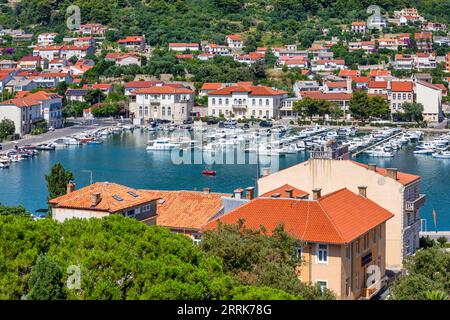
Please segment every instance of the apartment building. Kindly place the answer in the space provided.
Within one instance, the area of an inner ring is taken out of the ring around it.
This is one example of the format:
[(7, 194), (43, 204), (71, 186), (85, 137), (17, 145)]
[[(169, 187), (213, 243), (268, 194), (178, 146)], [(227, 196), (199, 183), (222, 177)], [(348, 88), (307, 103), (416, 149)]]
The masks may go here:
[(415, 68), (419, 69), (433, 69), (437, 67), (436, 59), (435, 55), (432, 53), (422, 53), (418, 52), (414, 57), (414, 64)]
[[(346, 188), (342, 188), (323, 196), (318, 188), (312, 190), (312, 199), (308, 199), (308, 192), (288, 185), (284, 185), (221, 215), (203, 228), (205, 232), (215, 229), (220, 224), (236, 224), (241, 218), (246, 228), (258, 230), (262, 227), (270, 234), (279, 225), (284, 225), (284, 230), (298, 241), (296, 252), (300, 261), (297, 269), (297, 273), (301, 281), (330, 289), (335, 293), (338, 299), (345, 299), (349, 300), (372, 297), (380, 289), (385, 273), (386, 222), (395, 215), (368, 198), (366, 186), (361, 186), (358, 193), (354, 193)], [(373, 277), (375, 270), (379, 270), (379, 277)]]
[(388, 94), (391, 112), (391, 113), (402, 112), (403, 110), (402, 105), (407, 102), (410, 103), (414, 102), (414, 86), (413, 82), (409, 81), (392, 81), (391, 84), (390, 90), (388, 90)]
[(416, 44), (417, 49), (423, 51), (428, 52), (432, 52), (433, 36), (432, 32), (419, 32), (421, 33), (416, 33), (415, 32), (414, 37)]
[(234, 116), (238, 118), (278, 118), (280, 109), (283, 99), (287, 98), (288, 94), (286, 91), (271, 88), (266, 86), (236, 85), (209, 92), (208, 97), (208, 115), (213, 116), (223, 115), (227, 117)]
[(409, 54), (396, 54), (395, 56), (395, 60), (392, 64), (394, 69), (399, 70), (411, 71), (413, 69), (414, 63), (414, 56)]
[(92, 35), (105, 36), (107, 29), (108, 28), (102, 25), (103, 24), (94, 23), (92, 24), (84, 24), (80, 25), (79, 29), (74, 33), (76, 33), (84, 35)]
[(346, 188), (355, 193), (359, 194), (359, 187), (366, 187), (366, 196), (380, 206), (393, 213), (394, 217), (386, 223), (386, 266), (391, 270), (401, 270), (406, 257), (414, 253), (419, 247), (420, 215), (419, 210), (425, 200), (425, 195), (420, 194), (420, 177), (415, 175), (401, 172), (394, 168), (380, 168), (373, 164), (366, 165), (352, 160), (344, 160), (349, 156), (345, 147), (341, 148), (328, 144), (324, 150), (311, 153), (311, 158), (307, 161), (258, 179), (258, 188), (260, 195), (286, 184), (302, 190), (311, 190), (320, 188), (324, 194), (331, 193), (341, 189)]
[(419, 81), (421, 80), (415, 82), (416, 88), (416, 102), (422, 104), (424, 108), (423, 113), (423, 117), (425, 121), (430, 122), (441, 122), (443, 118), (442, 107), (442, 91), (440, 87), (425, 81)]
[(29, 98), (16, 98), (0, 102), (0, 121), (4, 119), (8, 119), (13, 121), (15, 125), (15, 133), (21, 136), (28, 134), (34, 129), (36, 122), (43, 120), (43, 116), (41, 110), (41, 104), (39, 101)]
[(142, 122), (152, 119), (162, 119), (176, 121), (181, 121), (189, 119), (194, 103), (194, 91), (184, 87), (173, 87), (164, 85), (162, 86), (155, 86), (134, 90), (130, 95), (130, 99), (129, 110), (136, 120)]
[(38, 92), (27, 94), (25, 98), (34, 100), (40, 102), (41, 108), (41, 112), (43, 119), (47, 122), (47, 126), (57, 129), (63, 127), (63, 119), (62, 112), (63, 106), (62, 101), (62, 97), (55, 93), (42, 91), (38, 91)]
[(370, 81), (368, 85), (368, 93), (371, 94), (380, 94), (387, 95), (388, 93), (388, 82), (386, 81)]

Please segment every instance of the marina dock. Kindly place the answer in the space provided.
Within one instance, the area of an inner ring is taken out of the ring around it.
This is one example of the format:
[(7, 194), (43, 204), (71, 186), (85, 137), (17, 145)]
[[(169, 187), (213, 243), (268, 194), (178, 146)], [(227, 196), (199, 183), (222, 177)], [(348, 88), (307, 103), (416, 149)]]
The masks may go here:
[(353, 153), (352, 156), (355, 157), (364, 152), (367, 150), (382, 144), (387, 142), (392, 139), (402, 134), (403, 134), (403, 129), (395, 134), (392, 135), (384, 139), (373, 144), (371, 144)]

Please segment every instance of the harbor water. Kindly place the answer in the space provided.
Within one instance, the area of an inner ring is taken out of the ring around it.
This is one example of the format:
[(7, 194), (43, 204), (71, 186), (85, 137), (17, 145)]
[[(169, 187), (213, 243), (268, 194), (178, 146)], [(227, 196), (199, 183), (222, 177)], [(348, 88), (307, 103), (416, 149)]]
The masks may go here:
[[(217, 171), (216, 176), (202, 176), (201, 171), (206, 168), (204, 164), (173, 164), (170, 152), (146, 152), (146, 145), (150, 133), (137, 130), (133, 133), (126, 132), (107, 138), (103, 144), (91, 145), (70, 146), (50, 152), (40, 152), (40, 155), (11, 165), (10, 168), (0, 170), (0, 203), (6, 205), (23, 205), (32, 212), (47, 207), (47, 190), (45, 177), (53, 164), (59, 162), (74, 173), (77, 188), (89, 185), (92, 172), (93, 181), (106, 181), (119, 183), (135, 188), (177, 190), (201, 190), (207, 186), (214, 192), (232, 193), (235, 188), (255, 186), (259, 167), (255, 164), (214, 164), (207, 167)], [(383, 167), (394, 167), (405, 172), (421, 175), (421, 192), (426, 194), (427, 200), (421, 211), (422, 218), (427, 220), (427, 228), (430, 232), (435, 230), (432, 214), (434, 208), (437, 214), (437, 230), (450, 230), (450, 159), (436, 159), (430, 156), (413, 154), (414, 146), (408, 146), (396, 152), (395, 158), (375, 158), (362, 154), (355, 160), (366, 163), (371, 162)], [(279, 168), (282, 169), (304, 161), (308, 158), (308, 152), (301, 152), (297, 154), (289, 154), (279, 159)]]

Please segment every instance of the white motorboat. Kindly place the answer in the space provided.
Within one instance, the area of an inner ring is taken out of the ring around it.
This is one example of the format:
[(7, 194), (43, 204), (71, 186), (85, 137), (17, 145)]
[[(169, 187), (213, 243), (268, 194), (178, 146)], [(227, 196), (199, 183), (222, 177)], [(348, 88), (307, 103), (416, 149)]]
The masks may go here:
[(179, 144), (175, 143), (172, 143), (169, 139), (165, 138), (160, 138), (162, 139), (158, 139), (151, 141), (149, 141), (146, 149), (150, 151), (169, 151), (179, 147)]
[(417, 146), (413, 152), (415, 154), (433, 154), (435, 151), (435, 149), (430, 147), (424, 146)]
[(440, 151), (442, 152), (437, 152), (432, 154), (433, 158), (439, 158), (446, 159), (450, 159), (450, 151)]

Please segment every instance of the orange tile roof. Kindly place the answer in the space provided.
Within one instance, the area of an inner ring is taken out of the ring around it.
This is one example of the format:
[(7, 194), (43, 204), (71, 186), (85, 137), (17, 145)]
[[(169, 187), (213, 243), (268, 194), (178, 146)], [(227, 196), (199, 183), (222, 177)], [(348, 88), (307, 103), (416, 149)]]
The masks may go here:
[(387, 81), (370, 81), (368, 85), (369, 88), (383, 89), (387, 89), (387, 85), (388, 85)]
[(0, 102), (0, 104), (5, 105), (14, 105), (18, 107), (27, 107), (31, 106), (40, 105), (40, 102), (36, 100), (26, 97), (22, 98), (15, 98)]
[(325, 83), (328, 88), (346, 88), (347, 86), (347, 81), (328, 81)]
[(391, 90), (394, 92), (412, 92), (413, 90), (413, 83), (409, 81), (395, 81), (391, 82)]
[(361, 75), (360, 74), (359, 70), (340, 70), (339, 72), (339, 76), (342, 77), (357, 76)]
[(59, 98), (63, 98), (56, 93), (43, 91), (38, 91), (36, 92), (28, 95), (25, 97), (39, 101), (56, 99)]
[(211, 82), (206, 82), (202, 84), (201, 90), (216, 90), (220, 89), (223, 85), (222, 83), (217, 82), (209, 83)]
[(369, 77), (359, 76), (354, 76), (356, 77), (351, 77), (351, 80), (358, 83), (367, 83), (371, 80), (370, 79)]
[(158, 84), (164, 84), (164, 82), (160, 81), (130, 81), (125, 84), (125, 88), (146, 88), (154, 86)]
[(118, 40), (117, 42), (119, 43), (136, 42), (140, 42), (144, 40), (143, 36), (128, 36), (123, 39)]
[(151, 86), (153, 87), (139, 89), (135, 90), (134, 93), (139, 94), (180, 94), (184, 93), (186, 94), (190, 94), (195, 93), (191, 90), (186, 88), (177, 88), (169, 86)]
[(352, 21), (352, 26), (365, 26), (366, 24), (366, 22), (362, 21), (354, 21), (353, 23)]
[(300, 197), (307, 196), (310, 194), (307, 192), (291, 186), (292, 185), (286, 184), (285, 185), (265, 193), (259, 196), (260, 197), (270, 197), (275, 194), (279, 194), (281, 198), (289, 198), (289, 193), (285, 190), (292, 189), (293, 192), (291, 197), (295, 198)]
[[(398, 171), (397, 174), (397, 181), (403, 185), (407, 185), (420, 179), (420, 176), (415, 175)], [(385, 168), (381, 168), (377, 166), (376, 169), (376, 173), (386, 177), (387, 175), (387, 171)], [(368, 165), (366, 164), (355, 161), (350, 161), (354, 164), (365, 168), (368, 169)]]
[(234, 92), (248, 92), (249, 95), (258, 96), (271, 96), (287, 94), (287, 92), (282, 90), (273, 89), (269, 87), (263, 86), (252, 86), (234, 85), (236, 86), (231, 86), (214, 91), (213, 91), (208, 94), (213, 95), (231, 95), (233, 91)]
[(235, 41), (241, 41), (242, 39), (240, 35), (238, 34), (234, 34), (232, 35), (228, 35), (227, 38), (228, 38)]
[[(117, 213), (127, 209), (147, 203), (158, 199), (154, 195), (148, 194), (142, 190), (138, 190), (114, 183), (104, 182), (98, 182), (70, 193), (50, 200), (49, 203), (58, 208), (69, 208), (85, 210), (100, 211), (112, 213)], [(100, 202), (94, 206), (92, 204), (92, 197), (94, 193), (100, 193)], [(119, 196), (122, 201), (115, 199), (115, 196)], [(138, 195), (137, 197), (133, 196), (130, 192)]]
[(262, 225), (270, 233), (280, 224), (284, 225), (285, 231), (295, 238), (303, 241), (342, 244), (347, 244), (379, 225), (392, 218), (393, 214), (372, 201), (354, 193), (345, 188), (324, 196), (318, 200), (303, 200), (282, 198), (278, 199), (268, 198), (257, 198), (227, 213), (215, 220), (208, 223), (202, 230), (206, 231), (216, 229), (219, 222), (226, 224), (234, 224), (243, 217), (245, 227), (252, 229), (260, 229)]
[(210, 193), (206, 193), (195, 191), (175, 191), (153, 190), (140, 190), (150, 197), (159, 198), (157, 205), (157, 212), (156, 225), (173, 228), (198, 230), (203, 226), (216, 214), (222, 209), (222, 197), (225, 196), (229, 197), (229, 194)]
[(389, 70), (382, 69), (376, 70), (377, 69), (372, 69), (371, 71), (370, 69), (369, 75), (370, 77), (381, 76), (385, 76), (390, 75), (390, 74)]

